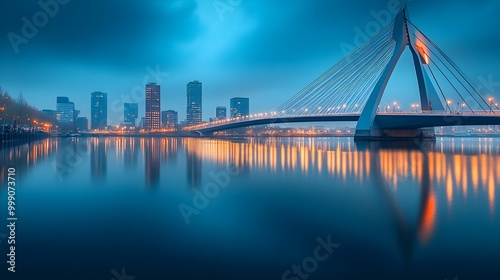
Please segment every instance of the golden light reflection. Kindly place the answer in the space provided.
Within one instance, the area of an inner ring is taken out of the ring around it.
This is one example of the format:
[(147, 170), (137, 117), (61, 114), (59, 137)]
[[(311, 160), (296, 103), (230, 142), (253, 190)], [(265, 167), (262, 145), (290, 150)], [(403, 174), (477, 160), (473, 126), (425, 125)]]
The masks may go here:
[(495, 204), (495, 182), (494, 178), (493, 169), (490, 169), (490, 174), (488, 181), (488, 195), (489, 207), (490, 213), (493, 213)]
[(496, 181), (499, 182), (500, 182), (500, 157), (498, 157), (497, 156), (495, 165), (496, 167)]
[(436, 198), (434, 193), (431, 189), (427, 202), (425, 204), (423, 211), (421, 224), (418, 231), (419, 237), (422, 243), (427, 243), (432, 235), (434, 230), (436, 221), (437, 205)]
[(487, 155), (483, 154), (480, 156), (481, 168), (480, 167), (481, 172), (481, 178), (483, 186), (486, 186), (488, 181), (488, 165), (486, 164), (488, 161)]
[[(383, 184), (398, 192), (405, 188), (417, 187), (422, 188), (422, 182), (430, 182), (431, 190), (424, 206), (419, 235), (422, 241), (428, 240), (436, 227), (437, 208), (438, 196), (443, 196), (441, 201), (447, 200), (448, 209), (452, 210), (455, 202), (473, 194), (493, 214), (495, 209), (496, 189), (500, 181), (500, 142), (489, 143), (462, 142), (459, 147), (451, 142), (440, 144), (428, 150), (398, 148), (358, 149), (349, 141), (344, 140), (320, 139), (310, 140), (302, 137), (299, 142), (285, 138), (253, 139), (231, 141), (219, 139), (204, 139), (184, 138), (180, 139), (162, 138), (153, 143), (147, 138), (81, 138), (74, 141), (49, 139), (30, 145), (25, 145), (9, 149), (0, 154), (0, 159), (4, 162), (17, 160), (20, 164), (20, 172), (30, 169), (35, 164), (47, 159), (54, 154), (63, 159), (68, 148), (75, 150), (82, 144), (95, 154), (108, 151), (112, 151), (108, 154), (119, 162), (133, 161), (132, 157), (135, 152), (152, 151), (152, 157), (158, 165), (178, 151), (184, 152), (192, 165), (193, 182), (202, 172), (195, 167), (202, 161), (222, 165), (233, 164), (235, 168), (255, 171), (287, 174), (294, 173), (326, 175), (331, 178), (342, 179), (345, 186), (358, 186)], [(4, 179), (5, 173), (0, 171), (0, 178)], [(381, 178), (382, 182), (374, 181), (374, 178)]]
[[(349, 142), (336, 141), (293, 141), (281, 139), (272, 139), (263, 141), (250, 138), (248, 141), (234, 142), (222, 140), (207, 140), (195, 151), (205, 160), (209, 160), (220, 163), (228, 162), (234, 162), (238, 165), (245, 166), (250, 170), (269, 170), (274, 171), (281, 167), (282, 172), (299, 172), (304, 174), (315, 173), (324, 173), (343, 180), (347, 184), (362, 185), (362, 182), (373, 182), (373, 172), (379, 172), (384, 181), (394, 190), (412, 185), (417, 186), (426, 180), (430, 182), (434, 190), (432, 200), (426, 209), (425, 222), (422, 231), (423, 240), (432, 232), (433, 218), (437, 214), (435, 204), (437, 200), (436, 195), (441, 187), (450, 210), (458, 195), (465, 198), (470, 194), (485, 197), (489, 208), (494, 208), (495, 192), (495, 184), (498, 180), (500, 172), (500, 157), (494, 154), (495, 149), (483, 147), (479, 145), (471, 146), (463, 143), (457, 148), (455, 144), (451, 143), (437, 147), (425, 153), (417, 149), (382, 149), (374, 150), (366, 149), (358, 150), (350, 146)], [(188, 150), (193, 148), (188, 144)], [(201, 141), (197, 139), (189, 141)]]
[(473, 156), (469, 159), (471, 160), (471, 165), (470, 167), (472, 179), (472, 183), (474, 190), (478, 190), (477, 189), (479, 185), (479, 160), (478, 156)]
[(453, 198), (453, 183), (452, 179), (451, 170), (448, 170), (446, 180), (446, 190), (448, 206), (452, 206), (451, 205)]

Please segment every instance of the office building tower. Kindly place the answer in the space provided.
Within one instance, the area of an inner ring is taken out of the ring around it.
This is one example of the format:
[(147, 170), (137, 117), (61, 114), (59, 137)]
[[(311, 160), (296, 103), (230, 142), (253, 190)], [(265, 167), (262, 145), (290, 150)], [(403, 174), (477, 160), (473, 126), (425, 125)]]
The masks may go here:
[(138, 117), (138, 104), (136, 103), (124, 103), (124, 124), (127, 125), (136, 126), (136, 121)]
[(227, 118), (227, 108), (224, 106), (218, 106), (216, 109), (216, 119), (218, 120), (222, 120)]
[(202, 83), (198, 81), (194, 81), (187, 84), (187, 88), (186, 92), (187, 96), (187, 116), (186, 120), (188, 125), (196, 125), (202, 123)]
[(139, 128), (144, 129), (145, 129), (146, 122), (146, 118), (145, 117), (141, 117), (141, 120), (139, 124)]
[(80, 132), (89, 130), (88, 129), (88, 119), (85, 117), (77, 117), (75, 123), (76, 131)]
[(249, 114), (249, 98), (245, 98), (237, 97), (236, 98), (232, 98), (230, 101), (230, 113), (231, 118), (241, 117), (244, 116), (248, 116)]
[(172, 110), (168, 110), (166, 111), (162, 111), (162, 126), (168, 128), (176, 128), (178, 125), (178, 112)]
[(91, 95), (91, 129), (99, 129), (101, 130), (107, 128), (107, 93), (97, 92), (92, 92)]
[(60, 131), (64, 133), (74, 131), (75, 129), (75, 104), (72, 102), (70, 102), (68, 97), (57, 97), (56, 114), (57, 120), (59, 125)]
[(146, 86), (146, 105), (145, 112), (146, 114), (144, 128), (149, 130), (156, 129), (160, 129), (160, 98), (161, 92), (160, 85), (153, 83), (148, 83)]

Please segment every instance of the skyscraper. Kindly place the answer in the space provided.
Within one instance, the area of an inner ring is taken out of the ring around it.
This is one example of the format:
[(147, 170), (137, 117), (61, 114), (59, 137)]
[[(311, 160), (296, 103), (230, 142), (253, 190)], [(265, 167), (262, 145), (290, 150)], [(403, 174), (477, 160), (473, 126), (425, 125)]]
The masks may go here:
[(231, 118), (240, 117), (249, 115), (249, 98), (245, 98), (238, 97), (230, 99), (230, 110)]
[(170, 128), (174, 128), (178, 126), (178, 112), (172, 110), (168, 110), (166, 111), (162, 111), (162, 123), (163, 127)]
[(136, 103), (124, 103), (124, 124), (134, 126), (136, 126), (136, 120), (138, 117), (138, 104)]
[(216, 119), (218, 120), (222, 120), (227, 118), (227, 108), (224, 106), (218, 106), (216, 109)]
[(161, 92), (160, 85), (153, 83), (148, 83), (146, 86), (146, 106), (145, 129), (160, 129), (160, 98)]
[(91, 95), (91, 129), (105, 129), (107, 125), (107, 93), (97, 92), (93, 92)]
[(68, 97), (57, 97), (56, 114), (57, 119), (61, 132), (69, 132), (75, 130), (75, 104), (72, 102), (70, 102)]
[(88, 129), (88, 119), (85, 117), (78, 117), (75, 119), (75, 123), (76, 131), (80, 132), (89, 130)]
[(187, 84), (187, 92), (186, 90), (187, 98), (187, 125), (194, 125), (202, 123), (202, 83), (198, 81), (194, 81)]

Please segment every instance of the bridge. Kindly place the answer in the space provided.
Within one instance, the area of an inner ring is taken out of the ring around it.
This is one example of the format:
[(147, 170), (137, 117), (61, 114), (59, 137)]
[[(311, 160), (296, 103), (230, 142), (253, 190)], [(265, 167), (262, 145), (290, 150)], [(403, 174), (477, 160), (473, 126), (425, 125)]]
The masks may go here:
[[(500, 125), (500, 109), (493, 99), (482, 96), (456, 64), (410, 20), (406, 4), (393, 19), (376, 34), (349, 54), (280, 106), (271, 112), (243, 116), (191, 126), (183, 129), (203, 136), (226, 130), (261, 125), (306, 122), (357, 122), (355, 140), (379, 140), (409, 138), (435, 139), (434, 127), (469, 125)], [(403, 111), (391, 106), (381, 106), (381, 101), (391, 76), (402, 54), (407, 48), (411, 51), (418, 88), (420, 103), (412, 105), (412, 111)]]

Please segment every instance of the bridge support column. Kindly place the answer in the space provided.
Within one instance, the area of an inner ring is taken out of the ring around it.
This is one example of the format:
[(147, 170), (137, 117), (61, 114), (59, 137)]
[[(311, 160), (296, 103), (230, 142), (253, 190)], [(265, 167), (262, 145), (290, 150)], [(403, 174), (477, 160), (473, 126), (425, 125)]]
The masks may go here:
[(435, 134), (434, 128), (422, 128), (420, 129), (403, 129), (399, 130), (391, 129), (381, 129), (361, 130), (357, 130), (355, 134), (354, 141), (390, 141), (413, 140), (430, 140), (434, 141), (436, 139)]
[(380, 128), (385, 126), (377, 124), (375, 120), (382, 96), (385, 90), (391, 76), (399, 60), (401, 55), (407, 46), (410, 48), (412, 55), (418, 83), (422, 111), (431, 110), (431, 102), (434, 102), (434, 109), (440, 109), (439, 103), (441, 103), (436, 92), (432, 87), (432, 83), (425, 83), (429, 80), (427, 75), (423, 68), (423, 63), (428, 63), (422, 59), (418, 49), (417, 43), (410, 40), (410, 32), (407, 23), (407, 10), (405, 5), (395, 18), (393, 35), (393, 39), (396, 43), (393, 55), (372, 91), (364, 108), (360, 116), (356, 129), (355, 140), (366, 140), (370, 141), (385, 140), (413, 140), (417, 139), (428, 140), (435, 140), (435, 133), (434, 128), (422, 128), (398, 129), (392, 128), (388, 129)]

